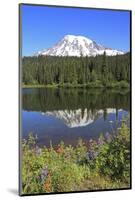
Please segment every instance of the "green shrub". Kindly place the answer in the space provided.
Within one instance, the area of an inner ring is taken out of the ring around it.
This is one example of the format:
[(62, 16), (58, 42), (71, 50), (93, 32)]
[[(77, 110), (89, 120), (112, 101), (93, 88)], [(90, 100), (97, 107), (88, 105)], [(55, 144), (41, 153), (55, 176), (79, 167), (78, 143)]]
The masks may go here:
[(88, 83), (86, 86), (88, 88), (103, 88), (103, 85), (101, 81), (97, 80), (96, 81)]
[(130, 139), (129, 128), (123, 123), (120, 130), (113, 140), (109, 143), (105, 143), (102, 147), (98, 156), (96, 160), (96, 168), (99, 172), (99, 173), (103, 175), (110, 176), (113, 180), (117, 179), (118, 180), (123, 180), (128, 181), (130, 174)]
[(129, 83), (125, 81), (122, 81), (118, 82), (114, 83), (113, 82), (112, 87), (119, 88), (129, 88)]

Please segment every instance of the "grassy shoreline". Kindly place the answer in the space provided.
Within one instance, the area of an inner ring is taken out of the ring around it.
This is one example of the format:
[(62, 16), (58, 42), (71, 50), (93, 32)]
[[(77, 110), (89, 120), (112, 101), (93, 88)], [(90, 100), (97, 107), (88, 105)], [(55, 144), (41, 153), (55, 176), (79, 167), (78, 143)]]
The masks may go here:
[(62, 84), (49, 84), (45, 85), (35, 84), (27, 84), (29, 85), (24, 84), (23, 83), (22, 88), (130, 88), (130, 84), (128, 82), (124, 81), (116, 82), (108, 83), (104, 85), (99, 81), (95, 82), (93, 82), (86, 84), (72, 84), (68, 83)]

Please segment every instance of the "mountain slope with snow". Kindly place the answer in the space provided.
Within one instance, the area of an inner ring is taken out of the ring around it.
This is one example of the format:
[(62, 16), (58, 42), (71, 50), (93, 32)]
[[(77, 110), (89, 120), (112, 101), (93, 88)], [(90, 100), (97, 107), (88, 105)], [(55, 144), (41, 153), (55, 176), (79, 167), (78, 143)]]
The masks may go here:
[(105, 51), (106, 53), (106, 55), (113, 56), (118, 54), (124, 54), (124, 52), (122, 51), (118, 51), (118, 50), (105, 47), (102, 45), (98, 44), (94, 41), (83, 36), (66, 35), (66, 36), (55, 45), (53, 47), (46, 50), (40, 51), (36, 54), (35, 55), (37, 56), (41, 55), (58, 56), (78, 56), (76, 57), (85, 56), (91, 56), (102, 55)]

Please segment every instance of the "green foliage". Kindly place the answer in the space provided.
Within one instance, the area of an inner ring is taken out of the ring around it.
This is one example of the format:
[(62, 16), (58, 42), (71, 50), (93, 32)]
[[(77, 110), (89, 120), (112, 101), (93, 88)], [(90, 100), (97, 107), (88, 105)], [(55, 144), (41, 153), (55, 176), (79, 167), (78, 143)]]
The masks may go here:
[(124, 81), (121, 81), (117, 83), (114, 84), (114, 87), (123, 88), (128, 88), (129, 87), (129, 83), (127, 83), (127, 82), (123, 80)]
[(106, 138), (101, 134), (98, 140), (90, 140), (88, 146), (80, 139), (78, 140), (78, 144), (74, 147), (70, 145), (66, 147), (63, 141), (57, 147), (53, 148), (52, 144), (50, 142), (50, 148), (43, 147), (39, 148), (36, 144), (36, 138), (30, 133), (28, 140), (23, 140), (22, 145), (22, 150), (23, 154), (22, 161), (22, 194), (41, 193), (60, 192), (71, 191), (95, 189), (103, 189), (110, 188), (114, 189), (124, 187), (130, 187), (130, 136), (129, 129), (124, 122), (121, 127), (117, 133), (112, 137)]
[(96, 160), (96, 167), (100, 174), (101, 173), (102, 175), (106, 175), (111, 177), (112, 179), (117, 180), (123, 180), (128, 182), (129, 181), (130, 169), (130, 139), (129, 128), (123, 123), (120, 130), (110, 143), (105, 143), (100, 150), (100, 152)]
[(88, 83), (86, 86), (86, 88), (103, 88), (104, 87), (101, 81), (97, 80), (96, 81)]
[(123, 55), (112, 56), (108, 56), (104, 53), (105, 54), (94, 57), (57, 57), (49, 56), (27, 57), (23, 57), (22, 62), (23, 81), (24, 85), (55, 85), (65, 87), (63, 86), (74, 87), (81, 87), (79, 85), (96, 87), (100, 85), (97, 85), (97, 80), (101, 83), (101, 86), (107, 87), (115, 86), (111, 83), (116, 83), (122, 81), (126, 84), (120, 84), (119, 87), (124, 87), (128, 85), (130, 81), (130, 53)]

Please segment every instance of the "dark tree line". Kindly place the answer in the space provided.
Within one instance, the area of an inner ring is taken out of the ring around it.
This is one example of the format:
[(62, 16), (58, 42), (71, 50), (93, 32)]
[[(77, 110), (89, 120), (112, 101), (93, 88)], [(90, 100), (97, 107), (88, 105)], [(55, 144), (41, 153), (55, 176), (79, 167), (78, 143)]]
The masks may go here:
[(125, 55), (108, 56), (104, 53), (105, 54), (94, 57), (55, 57), (51, 56), (25, 57), (22, 60), (23, 83), (27, 85), (28, 84), (40, 84), (44, 85), (53, 84), (70, 84), (74, 85), (79, 84), (88, 84), (92, 82), (100, 81), (102, 84), (106, 84), (109, 82), (123, 81), (123, 80), (129, 83), (130, 81), (130, 53), (124, 54)]

